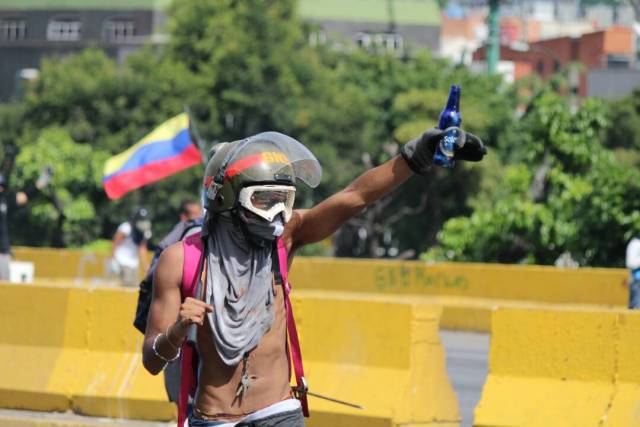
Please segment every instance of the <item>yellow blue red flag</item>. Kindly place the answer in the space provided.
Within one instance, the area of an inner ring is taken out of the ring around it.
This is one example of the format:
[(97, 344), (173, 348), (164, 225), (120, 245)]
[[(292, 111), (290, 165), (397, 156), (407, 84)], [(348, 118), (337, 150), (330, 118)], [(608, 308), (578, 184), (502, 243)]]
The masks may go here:
[(110, 199), (116, 199), (133, 190), (171, 175), (202, 162), (200, 151), (192, 141), (189, 134), (189, 117), (185, 112), (170, 119), (159, 126), (137, 143), (125, 151), (108, 159), (105, 164), (104, 170), (103, 185), (106, 193)]

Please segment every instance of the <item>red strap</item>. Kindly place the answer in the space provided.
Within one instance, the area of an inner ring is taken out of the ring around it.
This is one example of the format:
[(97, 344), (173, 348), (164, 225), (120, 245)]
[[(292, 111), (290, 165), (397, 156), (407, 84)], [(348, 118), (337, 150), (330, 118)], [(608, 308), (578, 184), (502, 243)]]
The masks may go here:
[[(203, 247), (200, 233), (197, 233), (183, 240), (184, 255), (182, 280), (181, 289), (181, 295), (183, 300), (187, 297), (194, 297), (198, 275), (198, 268), (200, 264), (200, 259), (203, 254)], [(178, 404), (178, 427), (183, 427), (188, 415), (188, 404), (189, 396), (194, 394), (197, 382), (197, 379), (193, 368), (195, 352), (192, 346), (185, 342), (182, 347), (180, 389)]]
[(181, 365), (180, 386), (178, 406), (178, 427), (183, 427), (188, 416), (188, 400), (196, 381), (193, 371), (193, 358), (194, 354), (192, 345), (185, 344), (182, 348), (181, 359)]
[[(298, 392), (298, 397), (301, 403), (303, 413), (305, 417), (309, 417), (309, 412), (306, 391), (307, 386), (304, 374), (301, 351), (292, 307), (290, 301), (289, 295), (291, 289), (288, 280), (288, 260), (287, 251), (283, 239), (278, 238), (277, 242), (278, 256), (280, 271), (283, 280), (284, 300), (287, 318), (287, 329), (291, 349), (290, 363), (293, 364)], [(289, 351), (287, 355), (289, 359)]]
[[(290, 285), (288, 281), (288, 263), (287, 251), (282, 239), (278, 239), (277, 243), (279, 267), (283, 282), (284, 298), (287, 320), (287, 328), (291, 350), (290, 354), (287, 350), (287, 357), (293, 365), (296, 379), (297, 390), (305, 390), (297, 396), (300, 400), (304, 416), (308, 418), (309, 414), (301, 352), (294, 316), (289, 296), (290, 292)], [(198, 266), (203, 249), (200, 232), (189, 237), (183, 241), (184, 257), (181, 293), (183, 299), (189, 296), (193, 297), (196, 287)], [(197, 382), (193, 368), (194, 364), (195, 351), (191, 346), (185, 343), (182, 348), (180, 392), (178, 406), (178, 427), (183, 427), (188, 415), (187, 411), (189, 396), (194, 394)]]

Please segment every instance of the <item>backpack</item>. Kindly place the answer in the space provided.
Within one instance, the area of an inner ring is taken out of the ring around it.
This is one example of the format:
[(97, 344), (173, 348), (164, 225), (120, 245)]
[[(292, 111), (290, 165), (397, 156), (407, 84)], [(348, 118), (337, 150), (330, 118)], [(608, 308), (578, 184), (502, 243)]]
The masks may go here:
[(146, 329), (148, 315), (152, 297), (153, 277), (157, 266), (158, 260), (162, 251), (172, 244), (182, 240), (192, 234), (200, 230), (203, 224), (202, 219), (196, 219), (194, 220), (182, 221), (175, 225), (173, 229), (166, 235), (158, 245), (155, 251), (149, 268), (139, 285), (139, 290), (136, 311), (133, 323), (135, 328), (144, 334)]
[[(302, 359), (298, 336), (289, 296), (291, 288), (288, 278), (288, 260), (287, 251), (282, 238), (278, 238), (273, 249), (273, 272), (276, 282), (283, 286), (284, 299), (288, 340), (286, 344), (286, 351), (288, 360), (296, 379), (296, 386), (293, 391), (296, 398), (300, 400), (303, 413), (305, 417), (309, 416), (307, 397), (307, 384), (304, 374)], [(189, 402), (190, 397), (194, 397), (197, 385), (197, 377), (198, 355), (195, 346), (187, 339), (182, 347), (180, 360), (181, 366), (180, 393), (178, 401), (178, 426), (182, 427), (187, 419)], [(196, 290), (201, 277), (201, 271), (203, 263), (203, 245), (199, 232), (183, 240), (184, 254), (184, 259), (181, 289), (181, 298), (196, 297)]]

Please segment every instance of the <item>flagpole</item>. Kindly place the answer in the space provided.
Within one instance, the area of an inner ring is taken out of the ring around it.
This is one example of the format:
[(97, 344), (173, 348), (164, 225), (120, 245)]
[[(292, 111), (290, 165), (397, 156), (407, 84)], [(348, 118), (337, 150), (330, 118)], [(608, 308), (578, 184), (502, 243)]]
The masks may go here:
[(207, 160), (207, 156), (205, 143), (200, 136), (199, 132), (198, 132), (196, 124), (192, 117), (191, 110), (186, 104), (183, 108), (189, 119), (189, 127), (193, 132), (194, 141), (201, 153), (202, 162), (206, 167)]

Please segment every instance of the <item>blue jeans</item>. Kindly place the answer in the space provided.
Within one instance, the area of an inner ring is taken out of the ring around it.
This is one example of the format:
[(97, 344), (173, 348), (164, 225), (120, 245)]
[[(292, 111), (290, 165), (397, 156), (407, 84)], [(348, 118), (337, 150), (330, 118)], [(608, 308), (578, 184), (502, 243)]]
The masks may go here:
[(640, 280), (636, 280), (632, 277), (629, 284), (629, 296), (628, 309), (640, 309)]
[(188, 425), (191, 427), (211, 427), (225, 424), (225, 422), (214, 421), (204, 420), (196, 418), (194, 418), (190, 416), (189, 419)]

